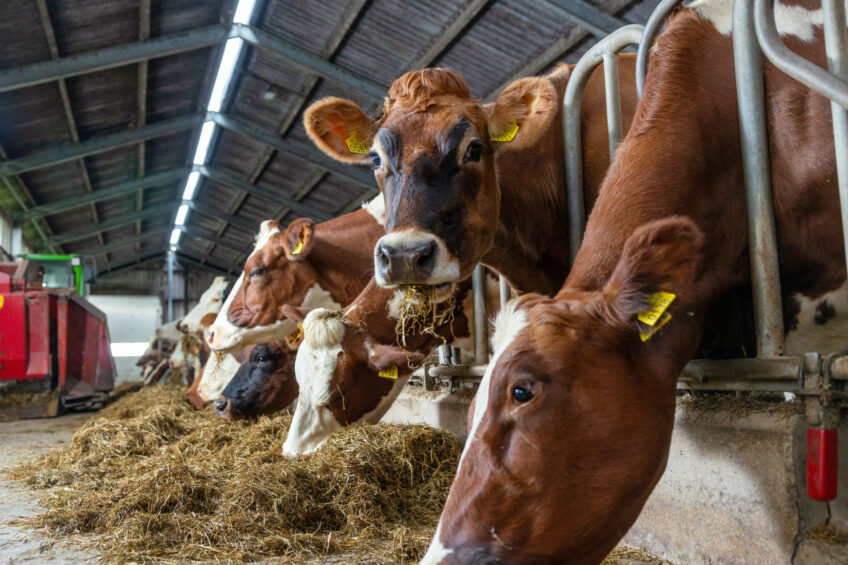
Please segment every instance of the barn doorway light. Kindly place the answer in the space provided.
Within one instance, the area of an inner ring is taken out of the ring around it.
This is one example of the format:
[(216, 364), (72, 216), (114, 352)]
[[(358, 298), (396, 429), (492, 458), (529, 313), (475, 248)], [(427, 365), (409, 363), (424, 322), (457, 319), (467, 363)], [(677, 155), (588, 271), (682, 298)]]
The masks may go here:
[[(220, 112), (227, 96), (232, 79), (243, 45), (243, 40), (239, 38), (232, 38), (227, 40), (217, 70), (207, 105), (207, 112)], [(175, 221), (175, 227), (171, 234), (169, 248), (172, 252), (177, 250), (182, 231), (181, 227), (187, 221), (189, 210), (188, 204), (195, 196), (200, 180), (200, 172), (192, 171), (187, 178), (182, 197), (182, 203), (178, 211)], [(214, 139), (216, 131), (216, 124), (211, 121), (207, 121), (202, 124), (192, 162), (195, 166), (201, 166), (206, 164)], [(238, 0), (233, 17), (233, 24), (250, 25), (253, 16), (256, 0)]]

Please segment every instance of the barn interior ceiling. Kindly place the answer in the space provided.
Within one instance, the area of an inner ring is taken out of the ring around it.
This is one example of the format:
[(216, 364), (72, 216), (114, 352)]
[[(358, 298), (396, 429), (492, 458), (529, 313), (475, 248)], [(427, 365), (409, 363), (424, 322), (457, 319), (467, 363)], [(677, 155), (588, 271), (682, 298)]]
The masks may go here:
[(598, 39), (625, 24), (644, 23), (659, 0), (438, 0), (423, 2), (388, 0), (85, 0), (35, 0), (0, 4), (0, 210), (7, 220), (23, 227), (24, 240), (32, 251), (90, 254), (96, 256), (101, 277), (162, 263), (170, 247), (183, 267), (223, 273), (237, 272), (250, 251), (260, 222), (271, 217), (285, 224), (303, 215), (321, 221), (351, 211), (378, 192), (370, 172), (336, 163), (313, 147), (301, 123), (303, 110), (313, 101), (329, 95), (352, 99), (376, 116), (388, 85), (405, 71), (431, 66), (446, 66), (465, 76), (473, 96), (490, 100), (513, 79), (544, 72), (559, 61), (574, 62)]

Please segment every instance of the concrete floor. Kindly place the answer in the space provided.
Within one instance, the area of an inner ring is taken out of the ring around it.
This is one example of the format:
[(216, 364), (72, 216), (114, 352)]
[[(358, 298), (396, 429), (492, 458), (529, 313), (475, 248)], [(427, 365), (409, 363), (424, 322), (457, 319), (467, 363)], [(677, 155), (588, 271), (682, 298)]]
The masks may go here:
[(85, 549), (79, 541), (61, 540), (57, 541), (33, 529), (8, 523), (20, 518), (30, 517), (40, 512), (36, 493), (7, 478), (6, 471), (17, 464), (27, 461), (53, 448), (69, 442), (76, 430), (90, 417), (92, 413), (82, 413), (53, 418), (0, 422), (0, 444), (2, 451), (0, 458), (0, 565), (43, 564), (84, 564), (97, 562), (98, 553)]

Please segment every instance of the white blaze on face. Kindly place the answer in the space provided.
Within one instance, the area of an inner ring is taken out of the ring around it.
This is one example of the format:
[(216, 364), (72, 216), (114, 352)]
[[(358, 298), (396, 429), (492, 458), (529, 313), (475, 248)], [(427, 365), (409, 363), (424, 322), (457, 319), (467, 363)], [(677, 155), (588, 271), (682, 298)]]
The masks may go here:
[(224, 300), (224, 295), (228, 282), (225, 277), (220, 276), (215, 278), (210, 286), (201, 296), (197, 304), (181, 321), (182, 325), (187, 327), (188, 333), (193, 333), (205, 329), (200, 326), (201, 319), (206, 315), (212, 313), (220, 313)]
[[(801, 6), (787, 5), (779, 1), (774, 4), (775, 21), (778, 33), (783, 36), (792, 35), (805, 42), (812, 42), (815, 38), (815, 28), (823, 25), (823, 13), (821, 9), (810, 10)], [(733, 0), (693, 0), (685, 3), (685, 6), (697, 12), (699, 16), (711, 22), (719, 33), (726, 35), (730, 35), (732, 31), (732, 22)]]
[(209, 358), (204, 368), (198, 388), (198, 394), (204, 401), (211, 402), (218, 398), (229, 383), (234, 377), (240, 366), (240, 364), (231, 354), (213, 353)]
[(185, 353), (182, 346), (182, 342), (178, 342), (174, 350), (169, 359), (169, 365), (173, 368), (177, 369), (181, 369), (186, 363), (186, 358)]
[(442, 239), (431, 233), (418, 230), (405, 230), (390, 233), (380, 238), (375, 246), (375, 277), (378, 284), (384, 287), (389, 286), (389, 282), (385, 280), (380, 271), (377, 261), (376, 251), (381, 244), (395, 247), (408, 246), (416, 247), (433, 242), (436, 246), (436, 262), (425, 284), (438, 285), (457, 281), (460, 273), (458, 260), (451, 255)]
[[(477, 440), (476, 433), (488, 407), (489, 391), (492, 373), (498, 362), (500, 356), (528, 324), (526, 312), (516, 308), (516, 301), (514, 300), (505, 305), (496, 318), (494, 325), (493, 343), (494, 355), (481, 382), (476, 395), (471, 429), (460, 458), (457, 475), (459, 475), (463, 460), (471, 445)], [(421, 561), (420, 565), (435, 565), (451, 553), (451, 549), (445, 548), (441, 540), (441, 528), (442, 524), (440, 519), (436, 532), (427, 552)]]
[(342, 351), (342, 343), (346, 328), (345, 324), (335, 313), (323, 308), (312, 310), (305, 318), (303, 324), (304, 339), (299, 347), (295, 362), (296, 377), (299, 387), (298, 399), (291, 425), (283, 447), (283, 454), (290, 456), (308, 453), (318, 448), (333, 432), (342, 428), (327, 406), (331, 393), (330, 384), (337, 366), (338, 356)]
[(180, 320), (177, 320), (159, 327), (155, 330), (142, 357), (159, 356), (161, 352), (157, 342), (164, 339), (173, 342), (178, 343), (181, 339), (183, 335), (176, 327)]
[(380, 226), (385, 226), (385, 202), (382, 193), (362, 206), (377, 222)]

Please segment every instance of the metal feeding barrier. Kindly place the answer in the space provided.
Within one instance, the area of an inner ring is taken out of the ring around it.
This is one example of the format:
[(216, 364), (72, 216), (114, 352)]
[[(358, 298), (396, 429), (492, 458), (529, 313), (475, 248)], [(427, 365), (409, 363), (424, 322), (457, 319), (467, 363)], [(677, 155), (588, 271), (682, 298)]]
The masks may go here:
[[(721, 360), (693, 360), (688, 363), (679, 377), (678, 388), (686, 390), (793, 393), (804, 398), (808, 430), (807, 474), (808, 494), (813, 499), (828, 500), (836, 497), (837, 434), (840, 406), (848, 406), (848, 356), (840, 354), (824, 356), (812, 351), (803, 357), (783, 357), (784, 337), (781, 293), (766, 124), (765, 95), (761, 52), (776, 68), (831, 100), (832, 118), (842, 224), (848, 227), (848, 35), (844, 0), (822, 0), (825, 45), (829, 70), (825, 70), (789, 50), (780, 38), (775, 21), (773, 0), (735, 1), (733, 9), (733, 47), (748, 222), (749, 253), (757, 351), (757, 358)], [(563, 103), (563, 120), (570, 248), (572, 262), (582, 239), (585, 221), (580, 113), (583, 92), (596, 66), (604, 64), (610, 159), (622, 137), (620, 98), (618, 76), (618, 53), (631, 44), (639, 43), (636, 66), (637, 93), (641, 97), (647, 75), (650, 49), (667, 16), (680, 5), (681, 0), (662, 0), (644, 26), (627, 25), (597, 43), (580, 59), (570, 76)], [(478, 382), (485, 372), (488, 355), (484, 275), (479, 265), (473, 278), (475, 343), (475, 365), (458, 365), (456, 356), (446, 355), (451, 364), (424, 364), (425, 386), (433, 388), (437, 380), (446, 379), (452, 389), (455, 383)], [(843, 229), (845, 253), (848, 261), (848, 229)], [(501, 277), (502, 292), (506, 284)]]

